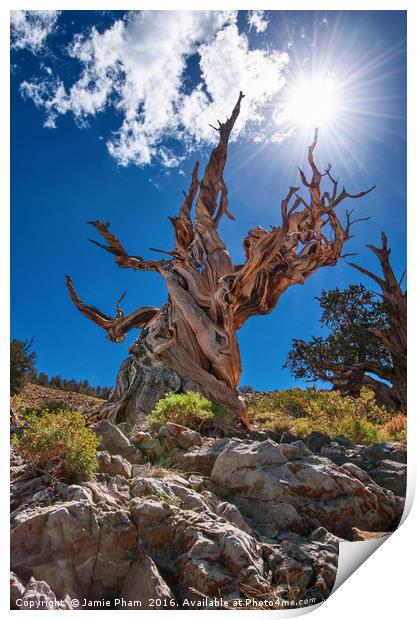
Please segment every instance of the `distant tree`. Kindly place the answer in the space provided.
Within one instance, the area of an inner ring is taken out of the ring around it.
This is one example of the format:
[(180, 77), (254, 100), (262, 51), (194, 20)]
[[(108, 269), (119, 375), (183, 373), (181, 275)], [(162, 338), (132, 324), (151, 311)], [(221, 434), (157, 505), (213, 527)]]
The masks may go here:
[(59, 389), (63, 389), (63, 383), (62, 379), (60, 375), (56, 375), (56, 376), (51, 377), (50, 382), (50, 386)]
[(27, 378), (28, 374), (35, 371), (36, 353), (30, 350), (33, 343), (33, 339), (19, 340), (15, 339), (11, 341), (10, 348), (10, 394), (17, 394), (22, 388)]
[(46, 387), (51, 387), (65, 391), (71, 391), (107, 400), (113, 388), (106, 386), (99, 386), (95, 387), (90, 384), (89, 380), (67, 379), (63, 379), (60, 375), (56, 375), (49, 378), (45, 372), (37, 372), (35, 367), (36, 357), (36, 353), (30, 351), (34, 339), (24, 341), (16, 340), (11, 341), (10, 361), (11, 389), (11, 394), (15, 394), (19, 392), (25, 383), (32, 383)]
[(35, 379), (35, 383), (39, 384), (37, 385), (45, 386), (45, 387), (49, 385), (49, 379), (47, 374), (43, 372), (39, 372), (41, 373), (38, 373)]
[(253, 387), (249, 385), (243, 385), (238, 388), (240, 394), (251, 394), (255, 393), (255, 391)]
[(96, 395), (105, 400), (108, 400), (112, 391), (112, 388), (107, 386), (105, 386), (100, 388), (100, 393), (99, 393)]
[(401, 288), (401, 279), (397, 281), (389, 264), (389, 253), (386, 237), (382, 235), (382, 249), (370, 247), (378, 257), (383, 268), (384, 277), (382, 278), (356, 265), (351, 265), (380, 284), (382, 294), (373, 292), (361, 285), (351, 285), (345, 290), (336, 289), (329, 291), (323, 291), (318, 300), (322, 309), (321, 324), (331, 332), (326, 337), (314, 337), (309, 341), (295, 339), (285, 365), (295, 377), (313, 381), (321, 380), (329, 382), (344, 394), (352, 396), (358, 396), (362, 387), (369, 387), (374, 391), (379, 402), (393, 408), (400, 408), (405, 412), (407, 407), (406, 392), (406, 294)]

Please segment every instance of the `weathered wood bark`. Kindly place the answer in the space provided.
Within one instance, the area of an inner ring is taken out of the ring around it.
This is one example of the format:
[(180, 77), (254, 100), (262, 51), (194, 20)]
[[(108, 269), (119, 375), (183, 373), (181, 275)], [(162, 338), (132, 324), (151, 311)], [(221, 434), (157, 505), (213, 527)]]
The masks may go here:
[[(350, 213), (347, 213), (347, 225), (343, 227), (334, 210), (345, 198), (359, 198), (373, 189), (353, 195), (344, 189), (338, 194), (338, 182), (331, 176), (330, 165), (324, 173), (320, 173), (314, 161), (317, 131), (308, 152), (308, 159), (312, 174), (310, 181), (300, 169), (302, 184), (308, 189), (308, 201), (298, 194), (300, 187), (292, 187), (281, 203), (282, 224), (267, 231), (260, 227), (250, 230), (243, 243), (246, 256), (245, 264), (234, 265), (219, 234), (218, 227), (223, 215), (233, 219), (228, 207), (228, 194), (223, 175), (226, 162), (229, 137), (239, 113), (243, 94), (241, 93), (229, 119), (218, 126), (219, 142), (212, 152), (202, 178), (198, 180), (198, 162), (194, 167), (191, 184), (178, 216), (171, 218), (174, 229), (174, 247), (172, 251), (162, 251), (169, 259), (147, 261), (137, 256), (129, 256), (120, 242), (109, 230), (109, 224), (98, 221), (91, 222), (107, 244), (95, 243), (111, 253), (120, 267), (155, 271), (161, 275), (168, 289), (168, 300), (161, 309), (143, 308), (127, 317), (117, 315), (113, 320), (93, 308), (84, 305), (76, 294), (69, 278), (68, 283), (71, 296), (79, 310), (107, 330), (109, 339), (120, 342), (125, 332), (134, 327), (143, 327), (143, 331), (130, 350), (131, 357), (122, 364), (115, 390), (103, 414), (111, 420), (132, 426), (154, 407), (156, 401), (167, 391), (197, 390), (209, 399), (232, 410), (245, 427), (249, 426), (246, 402), (238, 395), (237, 388), (241, 374), (241, 362), (236, 332), (250, 316), (270, 313), (289, 286), (302, 283), (322, 266), (334, 265), (341, 256), (344, 243), (350, 236)], [(331, 192), (321, 190), (322, 177), (327, 177), (331, 184)], [(190, 214), (195, 201), (195, 220)]]
[[(372, 333), (384, 346), (389, 351), (392, 361), (392, 369), (385, 369), (385, 374), (378, 369), (367, 369), (390, 383), (389, 393), (391, 397), (406, 414), (407, 408), (407, 293), (401, 289), (402, 276), (398, 282), (393, 271), (389, 258), (391, 251), (388, 247), (387, 237), (383, 231), (381, 235), (382, 242), (381, 249), (371, 245), (367, 245), (377, 257), (380, 263), (382, 271), (382, 277), (354, 263), (348, 263), (353, 267), (376, 282), (381, 290), (381, 297), (389, 318), (387, 328), (383, 330), (372, 329)], [(380, 382), (379, 390), (384, 390), (384, 383)]]

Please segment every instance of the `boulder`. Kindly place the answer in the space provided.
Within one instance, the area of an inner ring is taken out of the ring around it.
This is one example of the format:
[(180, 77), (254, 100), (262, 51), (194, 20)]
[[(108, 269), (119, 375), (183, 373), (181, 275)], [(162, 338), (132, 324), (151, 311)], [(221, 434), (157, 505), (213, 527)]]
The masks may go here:
[(137, 552), (135, 561), (132, 563), (128, 573), (125, 578), (121, 594), (122, 599), (128, 603), (142, 602), (141, 609), (149, 609), (150, 599), (156, 599), (162, 602), (167, 601), (174, 600), (174, 596), (170, 589), (159, 573), (155, 564), (146, 552), (142, 546), (139, 546)]
[(85, 501), (71, 501), (50, 506), (26, 509), (15, 516), (12, 523), (11, 540), (11, 567), (20, 577), (27, 578), (32, 576), (37, 580), (45, 580), (59, 597), (64, 596), (69, 592), (80, 591), (78, 582), (80, 578), (85, 585), (81, 590), (82, 594), (86, 595), (90, 585), (99, 539), (98, 513)]
[(368, 477), (366, 483), (362, 481), (357, 469), (338, 467), (326, 459), (309, 455), (292, 458), (288, 448), (268, 440), (264, 442), (241, 443), (230, 446), (221, 453), (216, 460), (210, 477), (219, 494), (225, 496), (239, 507), (242, 513), (254, 521), (259, 532), (271, 538), (288, 529), (297, 532), (307, 534), (319, 526), (325, 527), (329, 532), (345, 538), (350, 538), (352, 525), (368, 531), (388, 531), (399, 514), (394, 494), (377, 485)]
[(12, 525), (11, 542), (11, 568), (22, 578), (34, 577), (35, 581), (45, 581), (57, 596), (62, 599), (69, 593), (77, 593), (78, 597), (105, 596), (121, 589), (124, 578), (128, 572), (135, 552), (137, 534), (127, 511), (114, 506), (111, 512), (103, 512), (89, 502), (84, 500), (78, 501), (60, 502), (51, 506), (24, 510), (14, 517)]
[(177, 464), (183, 471), (201, 474), (206, 476), (210, 476), (212, 470), (215, 462), (219, 455), (230, 445), (234, 445), (239, 442), (239, 440), (227, 438), (222, 438), (205, 442), (202, 447), (197, 447), (184, 453), (179, 453), (174, 457)]
[(158, 437), (154, 437), (150, 436), (150, 438), (144, 438), (137, 444), (141, 452), (145, 459), (152, 458), (157, 458), (162, 456), (165, 452), (166, 446), (164, 446)]
[(388, 460), (398, 462), (406, 465), (407, 461), (407, 450), (405, 446), (401, 444), (397, 444), (392, 447), (392, 448), (389, 453)]
[(330, 594), (335, 582), (338, 563), (338, 545), (340, 540), (322, 527), (313, 531), (308, 538), (303, 538), (296, 535), (292, 536), (293, 540), (284, 540), (275, 546), (264, 545), (264, 554), (267, 558), (276, 584), (276, 594), (289, 602), (293, 601), (296, 606), (301, 598), (315, 598), (317, 603), (326, 599)]
[(151, 478), (138, 478), (134, 480), (131, 486), (131, 494), (135, 497), (144, 497), (151, 496), (157, 499), (159, 498), (165, 501), (197, 512), (206, 511), (210, 511), (208, 504), (203, 500), (202, 496), (191, 488), (186, 479), (179, 476), (172, 475), (162, 480)]
[(381, 460), (378, 467), (369, 471), (368, 472), (370, 477), (380, 486), (390, 490), (396, 495), (403, 497), (406, 497), (407, 475), (407, 465), (395, 461), (385, 460)]
[(132, 470), (131, 474), (132, 478), (139, 477), (146, 477), (149, 473), (151, 468), (151, 464), (150, 463), (146, 463), (142, 465), (132, 465)]
[(346, 453), (344, 448), (342, 446), (334, 447), (328, 446), (326, 445), (321, 449), (320, 454), (325, 457), (329, 459), (334, 463), (339, 466), (343, 465), (350, 460)]
[(240, 589), (251, 588), (261, 593), (269, 590), (269, 583), (264, 577), (266, 567), (259, 547), (255, 539), (231, 524), (211, 519), (209, 516), (191, 511), (182, 511), (178, 508), (150, 498), (143, 500), (132, 500), (132, 515), (140, 536), (152, 557), (169, 577), (169, 581), (176, 584), (177, 595), (180, 601), (185, 598), (193, 598), (196, 590), (200, 595), (210, 597), (241, 598)]
[(140, 464), (144, 463), (144, 459), (140, 452), (135, 447), (132, 442), (128, 439), (118, 427), (106, 420), (102, 420), (95, 426), (94, 430), (101, 440), (101, 448), (114, 455), (120, 455), (130, 463), (133, 464)]

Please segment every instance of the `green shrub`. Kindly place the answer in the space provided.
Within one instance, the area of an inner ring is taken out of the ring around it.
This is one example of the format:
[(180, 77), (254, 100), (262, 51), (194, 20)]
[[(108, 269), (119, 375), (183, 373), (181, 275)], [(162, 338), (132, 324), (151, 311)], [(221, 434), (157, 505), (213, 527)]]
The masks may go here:
[(373, 443), (386, 441), (392, 438), (383, 425), (387, 423), (389, 415), (385, 408), (379, 406), (376, 402), (374, 392), (363, 387), (358, 398), (343, 396), (337, 391), (318, 391), (314, 389), (302, 390), (298, 389), (281, 391), (265, 398), (256, 399), (250, 405), (250, 415), (254, 423), (279, 432), (287, 430), (299, 436), (305, 436), (313, 431), (319, 431), (327, 434), (332, 437), (342, 435), (354, 442), (367, 445)]
[(148, 419), (149, 423), (162, 424), (169, 422), (176, 423), (198, 431), (205, 423), (211, 423), (220, 427), (235, 426), (234, 417), (226, 408), (216, 405), (198, 393), (190, 391), (183, 394), (171, 394), (162, 399), (158, 402), (154, 411), (149, 414)]
[(325, 433), (332, 437), (340, 435), (345, 437), (356, 444), (362, 444), (366, 445), (388, 441), (389, 437), (380, 426), (373, 422), (359, 418), (357, 416), (348, 414), (330, 422), (318, 424), (314, 419), (306, 417), (295, 420), (290, 431), (299, 436), (305, 436), (314, 431), (320, 431)]
[(85, 426), (85, 420), (81, 414), (75, 411), (61, 410), (53, 412), (46, 411), (41, 415), (33, 413), (26, 416), (27, 427), (20, 436), (15, 436), (12, 441), (13, 447), (35, 468), (47, 471), (57, 477), (63, 478), (68, 481), (81, 480), (91, 477), (97, 469), (97, 461), (96, 452), (99, 444), (99, 440), (95, 433)]
[(313, 402), (320, 399), (323, 392), (319, 392), (314, 388), (310, 388), (306, 390), (298, 388), (276, 391), (267, 396), (253, 398), (250, 402), (249, 411), (252, 416), (274, 413), (275, 414), (280, 414), (284, 416), (299, 417), (305, 416), (309, 406)]

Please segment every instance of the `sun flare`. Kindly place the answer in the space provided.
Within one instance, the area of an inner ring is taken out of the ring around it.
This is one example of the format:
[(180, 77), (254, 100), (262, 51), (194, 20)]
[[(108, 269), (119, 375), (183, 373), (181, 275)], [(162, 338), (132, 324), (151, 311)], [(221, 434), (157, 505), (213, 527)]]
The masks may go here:
[(288, 99), (286, 105), (286, 113), (290, 123), (304, 129), (309, 129), (319, 127), (329, 126), (336, 118), (339, 106), (336, 84), (334, 80), (328, 77), (322, 77), (311, 79), (303, 77), (297, 80), (290, 89)]

